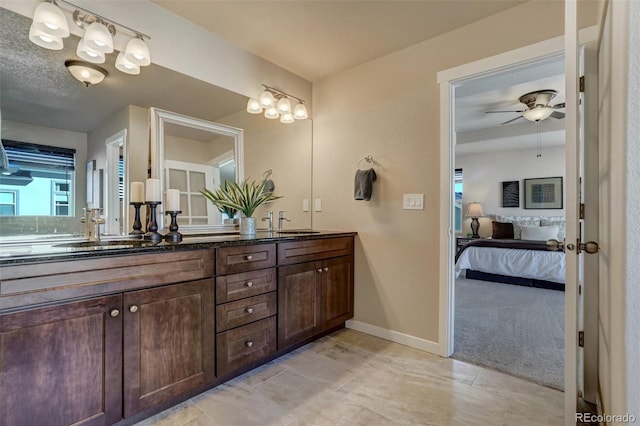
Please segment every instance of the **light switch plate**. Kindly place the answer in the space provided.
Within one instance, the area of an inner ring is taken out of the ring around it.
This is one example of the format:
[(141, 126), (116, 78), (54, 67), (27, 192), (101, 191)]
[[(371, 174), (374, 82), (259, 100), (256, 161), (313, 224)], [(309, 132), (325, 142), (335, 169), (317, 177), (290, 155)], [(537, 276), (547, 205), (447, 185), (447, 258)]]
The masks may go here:
[(322, 210), (322, 200), (318, 198), (316, 199), (315, 200), (315, 209), (314, 207), (315, 212), (321, 212)]
[(424, 194), (403, 194), (403, 209), (408, 210), (424, 210)]
[(310, 210), (310, 200), (308, 199), (303, 199), (303, 212), (309, 212)]

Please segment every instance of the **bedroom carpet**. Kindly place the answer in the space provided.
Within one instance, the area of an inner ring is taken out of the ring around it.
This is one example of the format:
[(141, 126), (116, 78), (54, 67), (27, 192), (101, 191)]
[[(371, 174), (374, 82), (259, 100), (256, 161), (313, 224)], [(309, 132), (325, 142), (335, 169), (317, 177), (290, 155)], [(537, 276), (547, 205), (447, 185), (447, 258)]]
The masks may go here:
[(563, 391), (564, 359), (564, 292), (553, 290), (535, 288), (459, 278), (456, 280), (455, 299), (455, 341), (453, 358), (491, 368)]

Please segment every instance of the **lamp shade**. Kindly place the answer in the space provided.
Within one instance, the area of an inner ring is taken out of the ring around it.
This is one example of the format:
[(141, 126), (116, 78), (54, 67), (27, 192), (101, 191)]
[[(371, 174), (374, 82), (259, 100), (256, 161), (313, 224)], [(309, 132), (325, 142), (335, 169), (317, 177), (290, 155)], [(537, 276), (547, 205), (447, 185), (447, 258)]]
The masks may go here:
[(281, 123), (287, 123), (285, 124), (293, 123), (294, 121), (294, 117), (292, 113), (290, 112), (286, 112), (281, 115), (280, 120)]
[(264, 90), (261, 94), (259, 98), (260, 105), (265, 108), (269, 107), (274, 105), (275, 102), (273, 94), (268, 90)]
[(277, 119), (279, 116), (280, 115), (277, 110), (275, 106), (272, 106), (265, 109), (265, 111), (264, 116), (269, 119)]
[(483, 216), (483, 212), (481, 204), (477, 202), (473, 202), (468, 205), (468, 208), (465, 216), (468, 217), (479, 217)]
[(295, 106), (294, 111), (294, 115), (295, 119), (307, 119), (308, 117), (308, 113), (306, 108), (304, 104), (303, 103), (299, 103)]
[(61, 50), (63, 47), (62, 37), (53, 36), (40, 30), (33, 24), (32, 24), (30, 28), (29, 35), (29, 39), (35, 44), (41, 47), (52, 50)]
[(140, 74), (140, 66), (129, 61), (128, 60), (123, 52), (120, 52), (117, 57), (115, 65), (118, 70), (127, 74), (136, 75)]
[(67, 37), (70, 35), (68, 24), (63, 13), (59, 7), (52, 3), (47, 2), (43, 2), (39, 4), (34, 13), (33, 24), (37, 29), (52, 36), (61, 37)]
[(128, 61), (132, 63), (137, 65), (146, 66), (151, 63), (150, 58), (150, 54), (149, 49), (146, 43), (140, 38), (132, 38), (128, 43), (125, 50), (125, 56)]
[(80, 61), (70, 60), (65, 62), (65, 64), (71, 74), (78, 80), (83, 83), (88, 87), (102, 82), (108, 74), (106, 70), (96, 65)]
[(89, 62), (94, 63), (105, 63), (105, 54), (90, 48), (85, 44), (83, 39), (81, 39), (78, 44), (76, 52), (79, 57)]
[(287, 97), (283, 97), (281, 98), (280, 98), (277, 104), (277, 110), (282, 114), (291, 112), (291, 104), (288, 98)]
[(550, 107), (538, 105), (534, 107), (525, 111), (523, 115), (527, 120), (532, 121), (539, 121), (543, 120), (547, 118), (552, 114), (554, 110)]
[(258, 100), (254, 98), (250, 98), (248, 101), (247, 106), (247, 112), (248, 112), (252, 114), (258, 114), (263, 112), (263, 109), (260, 104)]
[(103, 53), (110, 53), (114, 51), (113, 38), (107, 27), (99, 21), (96, 21), (89, 25), (86, 30), (83, 40), (88, 47)]

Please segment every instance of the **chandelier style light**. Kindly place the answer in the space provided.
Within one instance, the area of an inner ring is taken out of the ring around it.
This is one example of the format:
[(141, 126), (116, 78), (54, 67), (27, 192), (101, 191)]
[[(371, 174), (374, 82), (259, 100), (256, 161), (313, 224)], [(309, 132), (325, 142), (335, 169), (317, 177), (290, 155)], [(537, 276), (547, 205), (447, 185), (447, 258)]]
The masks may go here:
[[(105, 55), (114, 52), (114, 37), (116, 33), (116, 27), (133, 34), (133, 38), (129, 41), (124, 51), (118, 53), (115, 66), (121, 72), (133, 75), (140, 74), (140, 67), (150, 65), (151, 61), (149, 49), (145, 41), (149, 36), (138, 31), (73, 4), (65, 0), (48, 0), (39, 4), (34, 13), (33, 22), (30, 29), (29, 38), (34, 44), (52, 50), (60, 50), (64, 47), (62, 39), (70, 35), (68, 22), (59, 4), (64, 4), (71, 15), (74, 23), (85, 32), (76, 49), (77, 56), (87, 62), (83, 76), (90, 72), (93, 76), (97, 68), (101, 70), (97, 74), (103, 74), (102, 78), (93, 78), (89, 84), (97, 84), (108, 74), (101, 68), (90, 65), (104, 63), (106, 59)], [(87, 80), (78, 79), (79, 72), (71, 73), (80, 81), (87, 84)], [(76, 62), (75, 69), (80, 65)]]
[[(249, 98), (247, 105), (247, 112), (254, 114), (260, 114), (264, 112), (264, 116), (269, 119), (279, 119), (283, 123), (292, 123), (296, 120), (308, 119), (308, 112), (303, 100), (273, 87), (262, 84), (264, 90), (258, 98)], [(298, 102), (292, 109), (291, 99)]]

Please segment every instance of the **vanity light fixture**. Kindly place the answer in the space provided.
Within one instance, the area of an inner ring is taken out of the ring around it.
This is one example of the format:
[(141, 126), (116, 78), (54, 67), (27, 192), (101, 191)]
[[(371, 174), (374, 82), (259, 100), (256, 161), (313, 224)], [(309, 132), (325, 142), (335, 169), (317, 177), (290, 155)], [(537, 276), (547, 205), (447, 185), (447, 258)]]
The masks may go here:
[[(280, 122), (285, 123), (293, 123), (295, 120), (308, 119), (308, 112), (303, 100), (273, 87), (262, 84), (264, 89), (258, 98), (249, 98), (247, 105), (247, 112), (253, 114), (259, 114), (264, 112), (264, 116), (269, 119), (275, 119), (280, 118)], [(292, 110), (291, 99), (299, 101)]]
[(108, 72), (103, 68), (93, 64), (81, 61), (69, 60), (65, 61), (65, 65), (73, 76), (75, 78), (79, 81), (85, 84), (86, 87), (97, 84), (103, 81), (108, 74)]
[(140, 66), (150, 65), (151, 61), (149, 48), (145, 41), (149, 36), (124, 25), (108, 19), (76, 5), (65, 0), (45, 0), (36, 8), (29, 36), (32, 42), (42, 47), (53, 50), (61, 50), (63, 46), (62, 38), (69, 36), (69, 28), (65, 14), (59, 5), (64, 5), (75, 24), (85, 32), (78, 45), (76, 52), (79, 57), (90, 63), (105, 63), (105, 55), (114, 51), (114, 37), (116, 33), (116, 26), (134, 36), (128, 43), (124, 52), (120, 52), (116, 64), (116, 68), (124, 73), (136, 75), (140, 73)]

